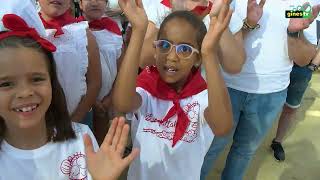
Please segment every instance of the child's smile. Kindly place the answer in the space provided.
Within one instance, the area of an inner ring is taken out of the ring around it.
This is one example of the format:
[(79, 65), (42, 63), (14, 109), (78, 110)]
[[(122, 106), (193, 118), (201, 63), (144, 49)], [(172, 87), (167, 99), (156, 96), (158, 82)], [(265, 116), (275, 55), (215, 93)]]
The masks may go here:
[(0, 115), (5, 122), (8, 128), (31, 128), (36, 126), (40, 123), (45, 123), (45, 114), (50, 105), (52, 96), (51, 84), (48, 69), (48, 65), (46, 61), (45, 56), (36, 50), (28, 48), (19, 47), (17, 48), (6, 48), (0, 50), (0, 57), (1, 55), (0, 64)]
[(58, 0), (52, 0), (54, 1), (50, 1), (50, 4), (57, 6), (62, 6), (62, 2)]
[(18, 107), (13, 108), (13, 110), (19, 114), (19, 116), (27, 118), (32, 116), (39, 106), (39, 104), (37, 103), (29, 103), (31, 104), (27, 104), (16, 106)]

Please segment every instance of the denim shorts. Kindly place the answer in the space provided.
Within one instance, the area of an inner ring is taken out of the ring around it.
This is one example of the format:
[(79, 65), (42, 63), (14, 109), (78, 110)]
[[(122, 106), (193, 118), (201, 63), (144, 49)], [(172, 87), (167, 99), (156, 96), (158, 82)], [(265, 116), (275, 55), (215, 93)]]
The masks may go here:
[(312, 77), (312, 72), (307, 66), (301, 67), (297, 65), (294, 65), (292, 69), (292, 71), (290, 75), (290, 83), (288, 87), (286, 102), (286, 105), (291, 108), (296, 108), (300, 107), (301, 102), (304, 94)]

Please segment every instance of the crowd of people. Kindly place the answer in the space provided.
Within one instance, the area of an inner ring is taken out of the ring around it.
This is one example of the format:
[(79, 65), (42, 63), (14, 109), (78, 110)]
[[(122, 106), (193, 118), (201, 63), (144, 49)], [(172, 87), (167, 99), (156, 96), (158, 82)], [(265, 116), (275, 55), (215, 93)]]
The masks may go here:
[[(320, 66), (320, 51), (317, 46), (320, 29), (316, 27), (320, 9), (319, 0), (134, 0), (11, 0), (1, 4), (0, 10), (0, 179), (30, 179), (115, 180), (129, 167), (127, 179), (136, 180), (164, 179), (169, 180), (204, 180), (214, 166), (217, 159), (228, 143), (232, 142), (221, 177), (222, 180), (240, 180), (244, 178), (247, 169), (256, 151), (280, 114), (277, 132), (270, 146), (273, 150), (273, 156), (279, 161), (285, 161), (285, 152), (282, 143), (314, 72)], [(307, 17), (287, 17), (286, 13), (309, 13)]]

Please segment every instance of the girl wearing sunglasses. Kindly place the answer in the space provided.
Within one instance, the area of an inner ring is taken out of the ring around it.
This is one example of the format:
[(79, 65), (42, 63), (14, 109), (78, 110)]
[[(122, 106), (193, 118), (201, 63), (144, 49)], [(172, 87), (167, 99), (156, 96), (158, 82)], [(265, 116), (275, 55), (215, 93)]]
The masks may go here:
[[(174, 180), (178, 179), (191, 180), (200, 179), (200, 172), (204, 157), (215, 135), (219, 136), (228, 133), (232, 126), (232, 116), (230, 102), (224, 82), (219, 70), (219, 61), (217, 57), (218, 42), (223, 32), (228, 26), (232, 12), (229, 8), (229, 1), (224, 1), (222, 9), (217, 17), (211, 17), (210, 29), (208, 33), (203, 22), (190, 11), (176, 11), (166, 17), (160, 27), (157, 39), (154, 43), (156, 66), (148, 67), (138, 76), (139, 58), (142, 46), (147, 20), (145, 13), (141, 6), (135, 8), (135, 16), (128, 16), (133, 28), (131, 39), (115, 83), (113, 98), (114, 106), (118, 111), (128, 113), (127, 118), (131, 120), (131, 135), (134, 148), (139, 148), (140, 152), (137, 158), (132, 162), (128, 174), (128, 180), (140, 180), (159, 179)], [(208, 77), (207, 84), (201, 75), (199, 68), (203, 62)]]
[[(202, 19), (208, 30), (210, 23), (210, 15), (217, 15), (220, 10), (224, 0), (150, 0), (143, 0), (144, 4), (146, 8), (146, 13), (149, 21), (140, 59), (140, 66), (141, 68), (155, 64), (155, 60), (153, 56), (154, 52), (154, 48), (151, 46), (154, 40), (156, 40), (159, 29), (161, 23), (167, 15), (174, 11), (179, 10), (187, 10), (192, 12)], [(229, 25), (223, 33), (221, 38), (219, 42), (219, 52), (218, 56), (219, 62), (223, 71), (229, 74), (236, 74), (240, 72), (245, 61), (245, 52), (243, 46), (243, 36), (241, 31), (240, 31), (243, 25), (243, 22), (239, 13), (238, 12), (234, 12), (231, 18)], [(233, 10), (237, 6), (235, 0), (230, 2), (230, 6)]]

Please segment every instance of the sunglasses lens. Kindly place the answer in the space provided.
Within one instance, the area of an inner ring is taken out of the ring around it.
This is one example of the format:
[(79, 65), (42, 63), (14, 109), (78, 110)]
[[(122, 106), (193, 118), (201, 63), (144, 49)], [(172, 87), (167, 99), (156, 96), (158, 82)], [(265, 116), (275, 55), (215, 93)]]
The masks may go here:
[(189, 58), (187, 57), (191, 56), (193, 50), (190, 46), (182, 44), (180, 46), (179, 44), (176, 48), (177, 53), (179, 57), (185, 58)]
[(160, 51), (161, 53), (165, 53), (169, 52), (171, 48), (171, 44), (167, 41), (163, 40), (159, 40), (156, 45), (156, 46)]

